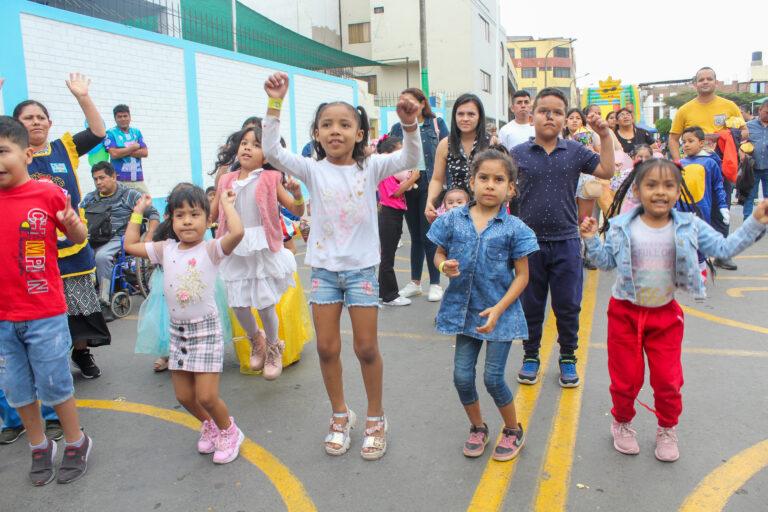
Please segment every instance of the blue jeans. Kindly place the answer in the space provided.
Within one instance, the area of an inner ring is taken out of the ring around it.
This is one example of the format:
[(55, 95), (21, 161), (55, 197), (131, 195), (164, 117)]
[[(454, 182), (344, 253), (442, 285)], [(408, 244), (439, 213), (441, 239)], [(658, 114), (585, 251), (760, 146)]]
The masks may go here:
[(748, 218), (753, 213), (755, 199), (757, 199), (760, 186), (762, 182), (762, 192), (764, 198), (768, 198), (768, 169), (754, 170), (755, 178), (755, 183), (744, 205), (743, 210), (744, 219)]
[[(9, 405), (5, 397), (4, 392), (0, 388), (0, 418), (2, 421), (2, 428), (17, 428), (22, 426), (22, 422), (16, 410)], [(42, 413), (44, 421), (49, 421), (53, 420), (58, 421), (58, 417), (54, 409), (48, 406), (42, 406)]]
[(6, 393), (8, 403), (14, 407), (22, 407), (34, 403), (39, 399), (44, 405), (56, 406), (74, 397), (73, 381), (69, 365), (69, 353), (71, 341), (66, 313), (52, 317), (28, 321), (0, 321), (0, 388)]
[[(456, 338), (456, 345), (454, 361), (454, 384), (458, 392), (461, 403), (466, 406), (478, 401), (478, 396), (475, 383), (476, 377), (476, 366), (478, 357), (484, 341), (460, 334)], [(487, 390), (497, 407), (501, 408), (509, 404), (513, 399), (512, 393), (505, 381), (504, 376), (507, 358), (511, 347), (511, 341), (486, 341), (486, 352), (484, 372), (484, 383)]]

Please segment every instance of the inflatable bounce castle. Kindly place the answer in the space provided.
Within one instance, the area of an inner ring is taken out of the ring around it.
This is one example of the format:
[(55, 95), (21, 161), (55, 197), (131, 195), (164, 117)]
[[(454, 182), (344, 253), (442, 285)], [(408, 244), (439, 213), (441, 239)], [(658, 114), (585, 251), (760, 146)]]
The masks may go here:
[(622, 85), (620, 80), (614, 80), (610, 75), (605, 81), (599, 81), (599, 88), (587, 88), (586, 93), (582, 93), (582, 108), (589, 104), (595, 104), (600, 106), (603, 119), (608, 112), (618, 110), (623, 107), (630, 106), (634, 113), (636, 124), (640, 123), (641, 108), (638, 88), (633, 85)]

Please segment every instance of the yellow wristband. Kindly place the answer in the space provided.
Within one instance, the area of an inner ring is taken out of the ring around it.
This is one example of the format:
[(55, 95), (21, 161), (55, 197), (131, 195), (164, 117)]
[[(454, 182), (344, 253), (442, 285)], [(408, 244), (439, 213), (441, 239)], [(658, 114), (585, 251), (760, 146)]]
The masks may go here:
[(269, 98), (268, 103), (268, 108), (271, 109), (277, 110), (281, 110), (283, 101), (283, 99), (279, 98)]
[(294, 199), (293, 204), (297, 206), (304, 205), (305, 203), (304, 198), (302, 197), (298, 199)]
[(444, 273), (443, 269), (445, 264), (447, 260), (443, 260), (438, 266), (438, 269), (440, 273)]
[(131, 215), (130, 219), (130, 223), (137, 224), (141, 225), (143, 222), (143, 214), (133, 212)]

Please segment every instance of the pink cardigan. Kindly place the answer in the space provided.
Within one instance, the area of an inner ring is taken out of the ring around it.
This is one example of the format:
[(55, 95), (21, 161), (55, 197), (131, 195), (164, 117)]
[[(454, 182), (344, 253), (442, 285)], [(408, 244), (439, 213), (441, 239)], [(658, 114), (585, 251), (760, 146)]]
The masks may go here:
[[(282, 175), (279, 171), (263, 170), (257, 182), (254, 199), (257, 205), (266, 236), (269, 248), (273, 253), (281, 250), (283, 246), (283, 235), (277, 198), (277, 188), (282, 179)], [(240, 172), (234, 171), (223, 175), (220, 179), (218, 187), (220, 193), (231, 189)], [(217, 238), (227, 233), (228, 229), (223, 210), (220, 207), (218, 218), (219, 227), (217, 233)]]

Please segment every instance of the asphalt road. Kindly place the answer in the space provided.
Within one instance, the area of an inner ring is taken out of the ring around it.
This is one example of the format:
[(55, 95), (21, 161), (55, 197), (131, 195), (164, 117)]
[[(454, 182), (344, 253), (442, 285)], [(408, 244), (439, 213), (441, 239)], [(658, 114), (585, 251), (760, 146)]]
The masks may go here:
[[(683, 415), (679, 427), (681, 459), (670, 465), (653, 458), (655, 417), (640, 406), (635, 422), (642, 450), (638, 456), (624, 456), (612, 449), (605, 345), (606, 309), (614, 274), (587, 272), (580, 355), (583, 386), (565, 391), (557, 385), (556, 342), (543, 379), (535, 386), (519, 389), (514, 377), (523, 355), (520, 345), (512, 348), (507, 373), (527, 434), (527, 444), (516, 463), (489, 463), (490, 449), (481, 459), (467, 460), (460, 453), (469, 426), (452, 384), (453, 339), (435, 334), (432, 324), (438, 305), (417, 297), (409, 307), (381, 309), (379, 320), (380, 342), (385, 364), (385, 409), (391, 424), (388, 455), (376, 463), (360, 458), (361, 430), (353, 431), (352, 449), (343, 457), (328, 457), (322, 448), (330, 414), (313, 341), (306, 345), (302, 359), (275, 382), (240, 374), (231, 345), (227, 348), (221, 393), (249, 440), (239, 460), (222, 467), (195, 453), (195, 425), (175, 401), (168, 373), (156, 374), (151, 371), (152, 357), (134, 354), (136, 316), (112, 323), (113, 345), (93, 351), (104, 375), (88, 382), (74, 372), (82, 422), (95, 443), (88, 474), (77, 483), (34, 488), (28, 483), (29, 451), (25, 439), (0, 449), (0, 511), (242, 511), (315, 510), (327, 511), (592, 510), (655, 511), (698, 510), (759, 511), (768, 509), (768, 461), (766, 380), (768, 317), (765, 311), (768, 288), (768, 241), (762, 240), (738, 259), (738, 272), (720, 271), (705, 303), (697, 303), (680, 293), (677, 298), (687, 309), (683, 361), (685, 376)], [(362, 380), (352, 348), (349, 319), (343, 319), (345, 383), (349, 405), (362, 416), (366, 410)], [(480, 381), (481, 404), (494, 438), (502, 423)], [(398, 277), (404, 285), (408, 276), (408, 242), (398, 253)], [(552, 328), (545, 332), (543, 355), (554, 342)], [(646, 384), (639, 399), (652, 405), (652, 392)], [(306, 288), (308, 269), (302, 268), (301, 273)]]

